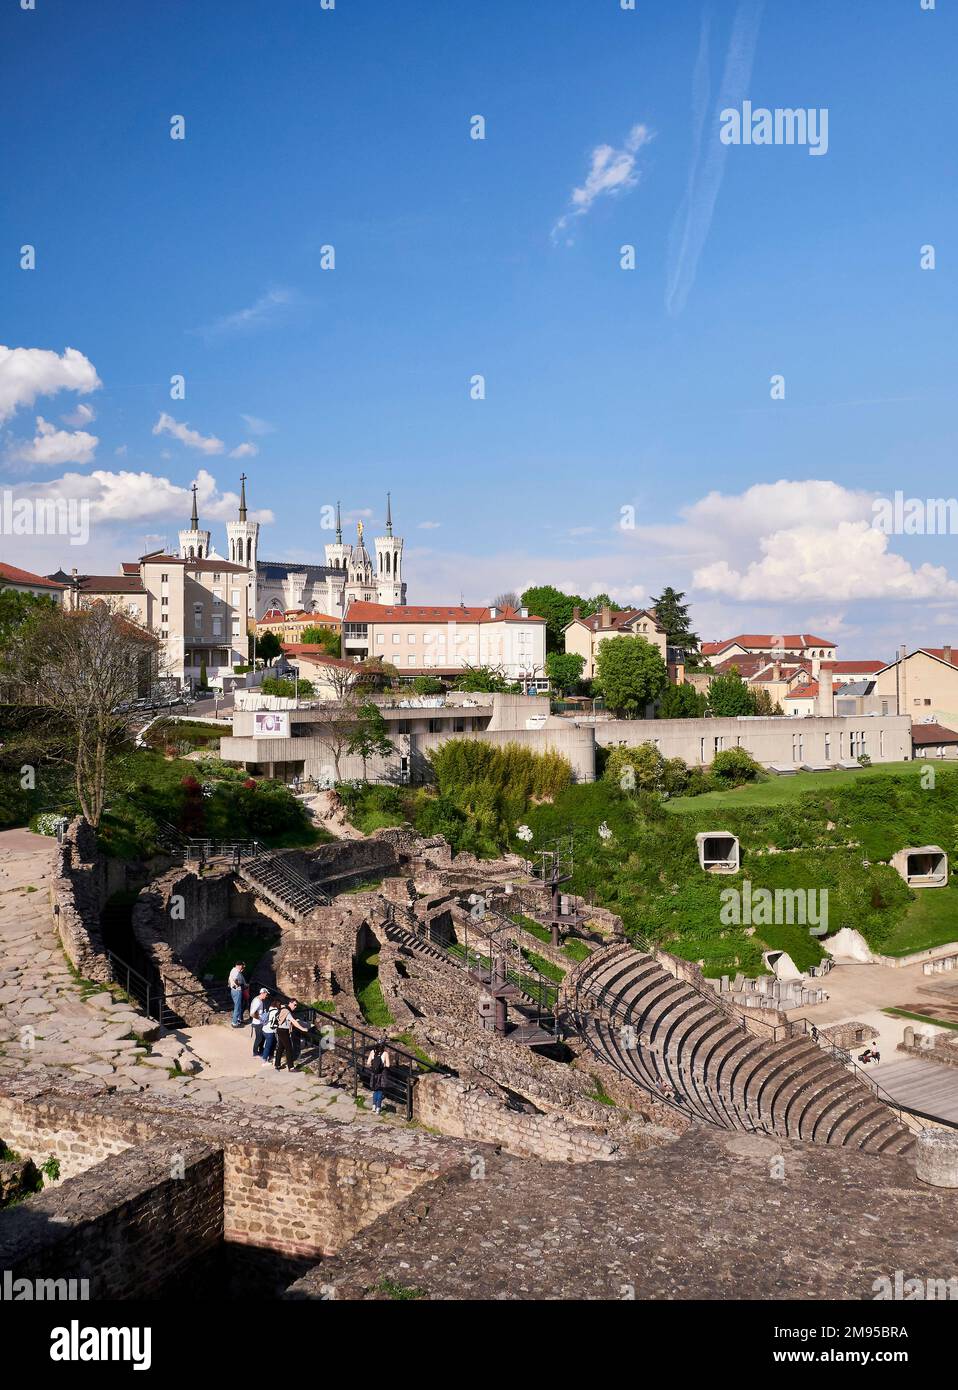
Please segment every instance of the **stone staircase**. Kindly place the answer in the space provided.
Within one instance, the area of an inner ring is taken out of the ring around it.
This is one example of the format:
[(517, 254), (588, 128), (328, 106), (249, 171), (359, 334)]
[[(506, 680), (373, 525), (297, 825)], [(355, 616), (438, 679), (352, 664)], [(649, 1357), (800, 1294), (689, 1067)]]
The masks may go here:
[(238, 868), (238, 877), (255, 892), (271, 903), (276, 910), (292, 922), (310, 914), (318, 907), (328, 905), (331, 899), (320, 887), (309, 880), (291, 865), (280, 852), (267, 851), (242, 861)]
[(862, 1081), (805, 1035), (775, 1042), (748, 1033), (740, 1017), (723, 1009), (690, 984), (673, 976), (652, 955), (618, 944), (591, 957), (575, 970), (567, 983), (576, 1027), (594, 1053), (636, 1084), (662, 1099), (661, 1084), (670, 1089), (675, 1103), (692, 1117), (724, 1129), (771, 1133), (784, 1138), (851, 1147), (872, 1153), (900, 1153), (911, 1147), (915, 1135)]

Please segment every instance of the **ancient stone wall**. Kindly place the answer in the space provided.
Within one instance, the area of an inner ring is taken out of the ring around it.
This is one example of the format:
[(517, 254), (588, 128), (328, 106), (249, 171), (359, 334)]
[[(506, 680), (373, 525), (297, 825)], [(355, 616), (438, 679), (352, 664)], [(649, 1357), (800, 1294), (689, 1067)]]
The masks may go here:
[(13, 1278), (88, 1280), (91, 1299), (121, 1299), (153, 1296), (169, 1287), (190, 1261), (219, 1244), (223, 1234), (223, 1154), (218, 1148), (195, 1138), (185, 1142), (163, 1139), (110, 1157), (83, 1173), (39, 1194), (5, 1214), (0, 1225), (0, 1268), (10, 1271)]
[(50, 889), (52, 911), (63, 948), (71, 964), (85, 978), (104, 982), (111, 978), (100, 927), (100, 918), (108, 893), (107, 875), (104, 858), (97, 849), (95, 833), (85, 821), (78, 817), (70, 825), (56, 851), (56, 865)]

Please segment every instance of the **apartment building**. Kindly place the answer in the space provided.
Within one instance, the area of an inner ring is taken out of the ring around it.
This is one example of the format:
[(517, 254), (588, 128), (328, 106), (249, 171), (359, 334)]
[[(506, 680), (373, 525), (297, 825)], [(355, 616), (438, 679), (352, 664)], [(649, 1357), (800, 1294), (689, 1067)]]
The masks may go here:
[(357, 659), (379, 657), (406, 674), (452, 675), (470, 667), (488, 667), (500, 672), (506, 680), (521, 682), (528, 689), (548, 689), (545, 673), (545, 620), (530, 614), (527, 609), (441, 605), (388, 605), (355, 601), (349, 605), (343, 622), (342, 657)]
[(260, 635), (269, 631), (280, 638), (281, 642), (302, 643), (302, 634), (309, 628), (325, 628), (340, 635), (342, 627), (342, 617), (318, 611), (296, 610), (283, 611), (272, 609), (256, 622), (256, 632)]
[(6, 563), (0, 562), (0, 589), (7, 589), (38, 597), (43, 596), (50, 597), (54, 602), (62, 603), (64, 591), (68, 582), (66, 575), (59, 579), (55, 576), (48, 577), (37, 575)]
[(704, 642), (701, 648), (702, 656), (710, 661), (713, 665), (737, 656), (763, 656), (777, 658), (783, 661), (809, 661), (836, 660), (837, 646), (833, 641), (810, 634), (767, 634), (740, 634), (728, 639)]
[(948, 644), (940, 648), (924, 647), (908, 652), (906, 645), (901, 647), (896, 660), (883, 667), (875, 676), (873, 698), (878, 712), (907, 714), (916, 722), (934, 721), (951, 727), (958, 719), (958, 651)]
[[(640, 637), (658, 649), (664, 662), (669, 663), (669, 652), (666, 632), (658, 623), (653, 611), (630, 609), (615, 611), (604, 605), (598, 612), (582, 617), (579, 607), (574, 608), (571, 622), (563, 629), (565, 652), (582, 655), (584, 662), (582, 678), (588, 681), (595, 676), (597, 653), (602, 642), (612, 637)], [(670, 670), (670, 678), (674, 681), (682, 678)]]
[(79, 575), (74, 571), (68, 578), (65, 601), (72, 608), (102, 601), (155, 633), (161, 639), (160, 674), (189, 687), (198, 683), (204, 666), (209, 685), (220, 688), (235, 666), (248, 662), (247, 626), (254, 580), (247, 568), (219, 559), (186, 558), (155, 552), (123, 565), (119, 575)]

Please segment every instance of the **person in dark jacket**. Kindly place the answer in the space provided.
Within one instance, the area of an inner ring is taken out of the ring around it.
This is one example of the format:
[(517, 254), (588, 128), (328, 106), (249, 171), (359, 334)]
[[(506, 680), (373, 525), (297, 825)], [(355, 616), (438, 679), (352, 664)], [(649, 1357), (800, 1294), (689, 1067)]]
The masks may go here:
[(370, 1074), (370, 1088), (373, 1093), (373, 1110), (377, 1115), (381, 1113), (387, 1071), (391, 1065), (391, 1060), (387, 1045), (387, 1040), (383, 1035), (370, 1051), (365, 1062)]

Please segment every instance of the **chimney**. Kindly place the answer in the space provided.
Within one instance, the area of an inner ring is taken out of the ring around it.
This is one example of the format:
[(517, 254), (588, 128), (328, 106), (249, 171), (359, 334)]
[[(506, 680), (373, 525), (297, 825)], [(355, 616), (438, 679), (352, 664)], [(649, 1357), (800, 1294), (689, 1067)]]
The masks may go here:
[(909, 714), (906, 693), (907, 657), (907, 646), (903, 643), (900, 647), (896, 669), (896, 679), (898, 703), (897, 714)]
[(495, 620), (498, 616), (498, 608), (495, 606), (490, 606), (489, 613), (490, 619)]
[(782, 665), (781, 661), (776, 660), (773, 665), (773, 678), (776, 682), (780, 680), (782, 675)]
[(819, 716), (829, 718), (833, 716), (834, 712), (832, 680), (832, 670), (822, 670), (819, 676), (818, 711)]
[(818, 678), (821, 666), (821, 661), (819, 657), (816, 656), (811, 659), (811, 673), (813, 680)]
[(601, 619), (600, 624), (603, 629), (609, 629), (612, 625), (612, 619), (611, 608), (608, 604), (601, 607)]
[(573, 621), (580, 620), (581, 616), (581, 607), (577, 605), (573, 607), (572, 613), (572, 617)]
[(950, 644), (946, 644), (943, 648), (943, 659), (947, 664), (952, 664), (952, 648)]

